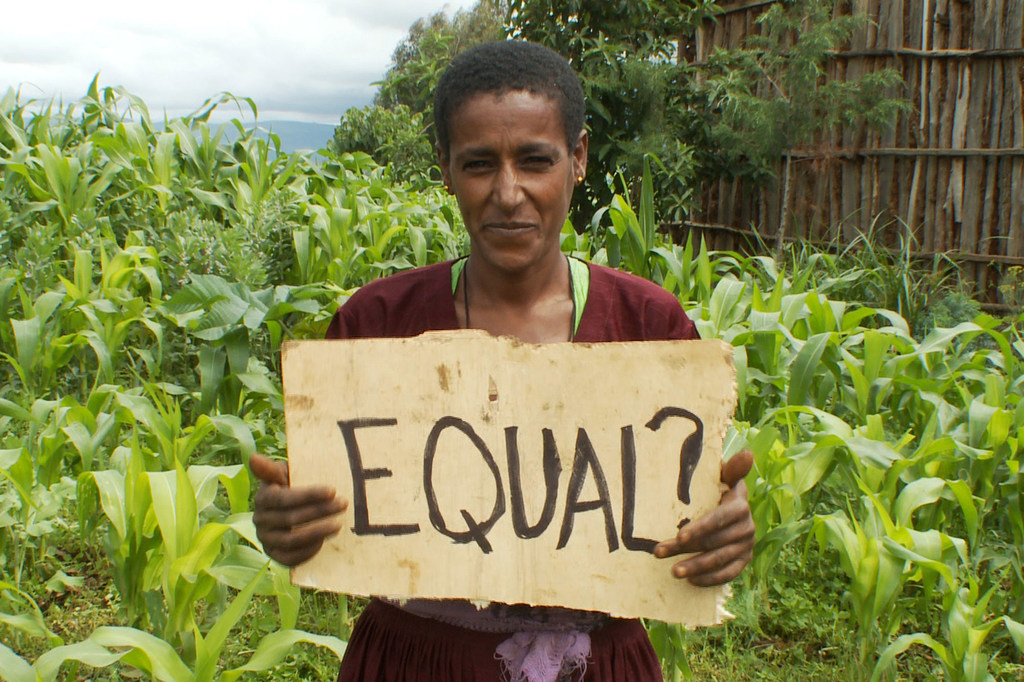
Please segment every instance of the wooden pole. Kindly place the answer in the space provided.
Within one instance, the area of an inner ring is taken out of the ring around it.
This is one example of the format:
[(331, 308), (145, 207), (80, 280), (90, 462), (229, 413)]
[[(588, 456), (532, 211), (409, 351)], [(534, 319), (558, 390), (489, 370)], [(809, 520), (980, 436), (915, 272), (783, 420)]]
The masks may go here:
[[(1009, 256), (1019, 257), (1024, 254), (1024, 159), (1015, 158), (1010, 161), (1010, 187), (1009, 191), (1010, 205), (1007, 239), (1004, 252)], [(1006, 69), (1005, 88), (1009, 111), (1011, 114), (1010, 129), (1005, 137), (1015, 146), (1024, 146), (1024, 69)], [(1010, 48), (1021, 48), (1024, 43), (1024, 0), (1009, 0), (1004, 26), (1007, 33), (1005, 47)]]

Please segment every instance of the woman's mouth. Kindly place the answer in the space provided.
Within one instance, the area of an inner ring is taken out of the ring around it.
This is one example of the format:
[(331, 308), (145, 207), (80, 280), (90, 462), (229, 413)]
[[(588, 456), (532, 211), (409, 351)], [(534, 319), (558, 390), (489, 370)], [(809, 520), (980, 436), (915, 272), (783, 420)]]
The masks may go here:
[(535, 224), (523, 222), (493, 222), (484, 224), (484, 229), (501, 234), (505, 234), (512, 235), (522, 233), (535, 227)]

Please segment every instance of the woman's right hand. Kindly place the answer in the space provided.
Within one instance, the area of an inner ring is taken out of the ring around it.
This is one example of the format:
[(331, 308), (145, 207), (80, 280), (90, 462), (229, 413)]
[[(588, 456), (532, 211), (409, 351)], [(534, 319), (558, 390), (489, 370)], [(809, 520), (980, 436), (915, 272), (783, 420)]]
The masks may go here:
[(342, 526), (338, 515), (347, 508), (348, 502), (336, 497), (334, 489), (325, 487), (290, 488), (287, 464), (255, 453), (249, 463), (251, 471), (262, 483), (255, 497), (253, 520), (260, 541), (267, 555), (286, 566), (297, 566), (317, 553), (327, 538), (339, 532)]

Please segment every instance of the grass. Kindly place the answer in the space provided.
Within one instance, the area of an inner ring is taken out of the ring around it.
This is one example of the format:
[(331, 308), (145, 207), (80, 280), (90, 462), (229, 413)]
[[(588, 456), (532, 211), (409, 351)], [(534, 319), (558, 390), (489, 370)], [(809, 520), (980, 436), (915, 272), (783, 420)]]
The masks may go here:
[[(74, 530), (64, 530), (55, 537), (53, 555), (63, 571), (73, 578), (81, 578), (81, 584), (58, 592), (46, 590), (44, 578), (34, 572), (23, 588), (35, 597), (48, 627), (67, 644), (83, 641), (97, 628), (109, 625), (130, 626), (121, 614), (119, 600), (113, 585), (111, 565), (97, 545), (82, 541)], [(303, 592), (297, 627), (313, 633), (338, 636), (347, 641), (355, 621), (367, 600), (325, 592), (307, 590)], [(233, 635), (223, 657), (223, 668), (241, 664), (250, 657), (258, 644), (261, 634), (276, 629), (279, 621), (276, 599), (257, 595)], [(274, 680), (332, 680), (338, 675), (338, 661), (329, 651), (301, 644), (268, 675)], [(34, 660), (51, 649), (51, 641), (0, 624), (0, 640), (25, 659)], [(139, 677), (140, 673), (131, 667), (116, 665), (96, 670), (87, 666), (65, 666), (66, 679), (104, 682)], [(74, 512), (70, 509), (68, 525), (74, 526)]]
[[(239, 531), (200, 537), (198, 529), (249, 513), (250, 482), (236, 468), (253, 449), (276, 456), (285, 449), (276, 349), (284, 338), (321, 336), (325, 317), (356, 287), (391, 272), (452, 257), (465, 245), (451, 201), (439, 186), (417, 191), (393, 184), (383, 171), (357, 155), (322, 163), (271, 152), (264, 143), (245, 137), (228, 149), (217, 144), (204, 120), (173, 120), (167, 129), (124, 121), (99, 133), (69, 110), (64, 123), (27, 123), (25, 106), (0, 103), (0, 147), (15, 145), (29, 162), (0, 164), (0, 533), (0, 581), (0, 612), (26, 614), (31, 594), (54, 637), (28, 634), (42, 625), (0, 616), (0, 654), (24, 668), (53, 646), (85, 641), (102, 625), (124, 625), (137, 612), (140, 629), (100, 647), (162, 657), (211, 682), (220, 671), (248, 664), (259, 645), (283, 628), (277, 600), (295, 599), (278, 571), (277, 596), (254, 596), (266, 559)], [(840, 257), (805, 248), (779, 260), (708, 252), (705, 245), (666, 243), (656, 232), (651, 183), (644, 183), (638, 212), (617, 196), (605, 223), (582, 235), (566, 231), (565, 248), (646, 274), (686, 301), (703, 335), (737, 342), (745, 362), (737, 436), (751, 437), (758, 468), (747, 482), (761, 533), (775, 532), (736, 588), (734, 622), (685, 635), (685, 652), (696, 679), (846, 680), (869, 677), (882, 648), (900, 635), (919, 635), (917, 643), (897, 658), (889, 679), (986, 679), (962, 673), (980, 661), (997, 680), (1022, 678), (1021, 632), (1001, 623), (1003, 615), (1024, 622), (1021, 445), (1024, 441), (1024, 322), (976, 316), (969, 298), (952, 288), (943, 262), (923, 271), (866, 243)], [(364, 601), (304, 591), (295, 628), (346, 640)], [(331, 679), (339, 663), (330, 649), (285, 644), (283, 661), (261, 679)], [(176, 473), (203, 464), (224, 469), (213, 503), (179, 504), (166, 494)], [(64, 668), (70, 679), (114, 679), (143, 673), (116, 666), (100, 670)], [(85, 105), (117, 123), (116, 93), (93, 89)], [(92, 487), (73, 484), (82, 475), (107, 475), (109, 510), (94, 506)], [(202, 570), (223, 569), (218, 585), (190, 592)], [(97, 532), (80, 537), (78, 512), (92, 505)], [(193, 572), (178, 571), (183, 552), (205, 547)], [(201, 657), (191, 650), (196, 630), (215, 641)], [(858, 307), (880, 303), (904, 313), (903, 319)], [(973, 636), (979, 652), (947, 651)], [(138, 151), (122, 133), (130, 129), (146, 139)], [(51, 149), (48, 139), (96, 141)], [(954, 604), (971, 612), (953, 629)], [(864, 557), (887, 560), (884, 577)], [(790, 542), (775, 561), (772, 549), (783, 536)], [(957, 327), (923, 338), (932, 325)], [(19, 142), (1, 136), (19, 129)]]
[[(855, 657), (852, 633), (853, 627), (845, 615), (843, 578), (838, 568), (838, 556), (802, 552), (791, 546), (784, 549), (774, 571), (760, 584), (748, 573), (734, 584), (734, 596), (729, 608), (736, 617), (720, 626), (687, 633), (686, 642), (694, 679), (767, 680), (849, 680)], [(927, 668), (927, 661), (912, 657), (906, 662), (912, 679), (922, 679), (917, 675)]]
[[(68, 586), (61, 591), (48, 590), (42, 573), (50, 562), (44, 561), (32, 568), (32, 574), (23, 588), (35, 598), (48, 628), (65, 643), (79, 642), (86, 639), (96, 628), (106, 625), (127, 625), (119, 615), (119, 600), (113, 585), (109, 563), (98, 546), (81, 541), (77, 533), (69, 528), (54, 534), (53, 558), (68, 577), (81, 579), (79, 584)], [(32, 636), (16, 629), (0, 625), (0, 640), (27, 660), (34, 660), (51, 649), (52, 643), (43, 637)], [(83, 665), (76, 670), (71, 665), (65, 669), (69, 679), (111, 682), (139, 674), (126, 666), (115, 666), (98, 670)], [(74, 519), (74, 510), (64, 509), (70, 519)]]
[[(735, 593), (729, 607), (736, 617), (717, 627), (685, 633), (686, 651), (695, 680), (843, 681), (856, 679), (853, 629), (844, 600), (845, 584), (834, 552), (807, 552), (791, 544), (783, 550), (770, 576), (753, 576), (749, 571), (733, 585)], [(46, 592), (43, 579), (34, 573), (32, 594), (36, 595), (46, 623), (67, 643), (81, 641), (100, 625), (127, 624), (119, 620), (117, 595), (111, 586), (110, 567), (102, 552), (69, 529), (55, 535), (53, 552), (66, 574), (82, 578), (82, 585), (59, 592)], [(318, 591), (304, 591), (297, 628), (348, 639), (353, 623), (367, 600)], [(259, 641), (258, 633), (274, 628), (278, 618), (276, 601), (271, 596), (257, 596), (234, 634), (223, 659), (226, 668), (249, 658)], [(265, 678), (277, 680), (332, 680), (337, 674), (338, 662), (330, 652), (310, 646), (299, 646)], [(940, 667), (929, 651), (917, 646), (901, 657), (895, 680), (943, 679)], [(33, 660), (50, 648), (46, 640), (0, 627), (0, 638), (26, 659)], [(98, 670), (81, 665), (68, 679), (106, 681), (139, 675), (122, 665)], [(991, 672), (997, 680), (1021, 679), (1024, 663), (1014, 652), (1003, 652), (993, 664)], [(910, 629), (928, 630), (927, 623), (915, 623)]]
[[(852, 626), (845, 615), (844, 584), (835, 553), (805, 553), (792, 545), (783, 550), (771, 578), (760, 583), (748, 572), (734, 584), (734, 595), (729, 607), (736, 617), (720, 626), (688, 632), (685, 636), (686, 650), (695, 680), (849, 680), (855, 654), (852, 648)], [(59, 593), (46, 592), (41, 583), (35, 591), (46, 622), (66, 643), (81, 641), (99, 626), (128, 624), (119, 619), (117, 594), (111, 587), (110, 568), (102, 553), (70, 531), (58, 536), (54, 551), (67, 574), (83, 578), (82, 586)], [(347, 640), (353, 625), (367, 600), (318, 591), (304, 591), (297, 627), (318, 634), (334, 635)], [(224, 668), (239, 664), (250, 657), (259, 641), (257, 633), (274, 628), (278, 618), (276, 601), (271, 596), (257, 596), (233, 635), (224, 657)], [(277, 680), (331, 680), (337, 675), (338, 663), (330, 652), (310, 646), (299, 646), (268, 677)], [(934, 678), (938, 669), (928, 651), (912, 649), (901, 662), (898, 679), (912, 680)], [(47, 640), (0, 628), (0, 637), (19, 654), (32, 661), (48, 649)], [(119, 679), (132, 672), (125, 668), (92, 669), (82, 665), (74, 679), (101, 681)], [(1000, 668), (1008, 680), (1024, 671), (1024, 665), (1009, 663)]]
[[(735, 583), (730, 609), (736, 617), (721, 626), (688, 632), (685, 636), (686, 650), (695, 680), (849, 680), (853, 660), (852, 627), (847, 620), (843, 601), (844, 585), (835, 554), (804, 553), (792, 546), (784, 549), (770, 579), (760, 585), (749, 571)], [(60, 593), (46, 592), (41, 583), (30, 592), (38, 596), (46, 623), (67, 643), (84, 640), (94, 629), (104, 625), (127, 625), (119, 619), (117, 596), (111, 585), (109, 564), (96, 547), (80, 541), (76, 533), (65, 531), (57, 537), (54, 552), (67, 574), (83, 578), (81, 586)], [(318, 591), (304, 591), (297, 628), (348, 639), (353, 624), (367, 600)], [(249, 658), (259, 642), (258, 633), (273, 629), (278, 618), (275, 598), (257, 595), (234, 634), (222, 660), (226, 669)], [(267, 678), (278, 680), (329, 680), (337, 676), (338, 662), (330, 652), (310, 646), (299, 646)], [(912, 649), (901, 663), (898, 679), (914, 680), (934, 677), (937, 668), (927, 651)], [(25, 658), (33, 660), (50, 648), (46, 640), (0, 627), (0, 638)], [(73, 679), (104, 681), (135, 674), (123, 666), (97, 670), (81, 665)], [(1011, 679), (1024, 671), (1024, 665), (1005, 664), (1001, 670)]]
[[(861, 679), (856, 671), (856, 649), (844, 595), (844, 582), (835, 553), (804, 553), (791, 545), (782, 552), (779, 563), (762, 585), (756, 585), (749, 572), (734, 584), (734, 596), (729, 607), (735, 618), (719, 626), (686, 633), (685, 643), (694, 680), (846, 682)], [(899, 659), (893, 681), (945, 680), (941, 665), (929, 649), (913, 647)], [(1019, 652), (1003, 651), (991, 661), (991, 672), (995, 680), (1024, 680), (1024, 662)], [(905, 631), (926, 631), (938, 623), (905, 623)]]
[[(278, 619), (276, 602), (272, 597), (256, 596), (236, 630), (235, 635), (225, 651), (223, 659), (225, 669), (241, 664), (251, 656), (259, 642), (259, 633), (275, 629)], [(330, 652), (307, 645), (299, 645), (267, 676), (275, 680), (332, 680), (337, 677), (339, 665), (338, 661)], [(297, 628), (318, 634), (339, 636), (339, 604), (344, 596), (317, 592), (304, 592)]]

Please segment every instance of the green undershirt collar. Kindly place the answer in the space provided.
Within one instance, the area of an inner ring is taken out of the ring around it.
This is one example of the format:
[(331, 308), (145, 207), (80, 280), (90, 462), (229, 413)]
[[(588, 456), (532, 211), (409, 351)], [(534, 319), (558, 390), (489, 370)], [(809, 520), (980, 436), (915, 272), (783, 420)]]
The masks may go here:
[[(570, 272), (571, 288), (574, 305), (573, 336), (577, 333), (589, 293), (590, 273), (588, 266), (585, 262), (574, 257), (568, 257)], [(467, 257), (462, 257), (451, 264), (451, 289), (454, 296), (460, 278), (467, 262)]]

